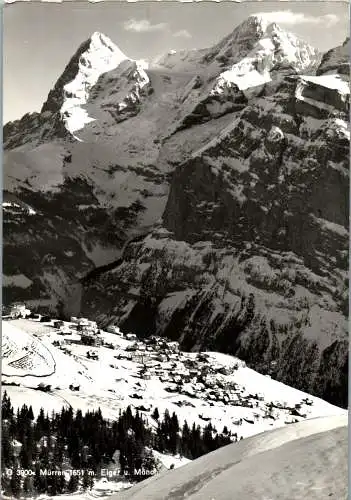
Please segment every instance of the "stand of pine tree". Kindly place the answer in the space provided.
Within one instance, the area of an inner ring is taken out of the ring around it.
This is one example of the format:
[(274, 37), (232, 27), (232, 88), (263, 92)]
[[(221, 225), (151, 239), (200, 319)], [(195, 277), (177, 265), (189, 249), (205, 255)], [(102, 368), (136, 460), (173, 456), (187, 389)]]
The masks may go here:
[[(194, 424), (190, 427), (186, 421), (181, 430), (177, 415), (166, 410), (162, 419), (156, 407), (152, 416), (158, 422), (156, 431), (152, 429), (138, 411), (133, 413), (131, 407), (119, 412), (118, 420), (112, 421), (104, 419), (100, 410), (84, 413), (64, 408), (58, 413), (53, 412), (50, 416), (41, 409), (39, 415), (35, 419), (31, 406), (24, 405), (15, 412), (5, 390), (2, 400), (2, 440), (1, 445), (2, 467), (1, 489), (3, 494), (18, 498), (23, 495), (72, 493), (80, 489), (86, 490), (92, 488), (95, 480), (101, 477), (101, 469), (115, 465), (119, 470), (120, 476), (128, 476), (128, 480), (137, 481), (145, 479), (158, 469), (152, 451), (153, 449), (166, 454), (179, 454), (189, 459), (193, 459), (232, 442), (234, 438), (225, 428), (220, 434), (209, 423), (203, 430)], [(115, 451), (119, 451), (119, 464), (114, 463)], [(85, 471), (80, 475), (74, 475), (73, 470)], [(25, 470), (27, 475), (19, 474)], [(46, 469), (50, 474), (43, 474)], [(143, 474), (138, 473), (142, 468)]]

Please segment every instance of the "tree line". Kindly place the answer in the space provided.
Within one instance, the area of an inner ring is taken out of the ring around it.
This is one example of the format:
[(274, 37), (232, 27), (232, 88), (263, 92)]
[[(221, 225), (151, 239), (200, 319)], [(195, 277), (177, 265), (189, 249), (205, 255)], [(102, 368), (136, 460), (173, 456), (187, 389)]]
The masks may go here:
[(92, 488), (95, 480), (101, 478), (103, 468), (112, 468), (118, 471), (118, 476), (125, 476), (131, 481), (139, 481), (155, 473), (159, 467), (153, 455), (153, 450), (168, 454), (178, 454), (189, 459), (193, 459), (232, 442), (233, 438), (225, 427), (220, 434), (210, 423), (202, 429), (194, 424), (190, 427), (186, 421), (180, 426), (177, 415), (166, 410), (161, 417), (156, 407), (151, 416), (151, 422), (137, 410), (133, 412), (130, 406), (120, 411), (117, 419), (113, 421), (104, 419), (100, 409), (83, 414), (81, 410), (74, 412), (72, 408), (62, 408), (60, 412), (45, 413), (43, 407), (36, 418), (31, 406), (24, 405), (15, 411), (5, 390), (2, 400), (2, 462), (1, 487), (2, 493), (16, 498), (45, 493), (51, 495), (74, 492), (80, 489), (87, 490)]

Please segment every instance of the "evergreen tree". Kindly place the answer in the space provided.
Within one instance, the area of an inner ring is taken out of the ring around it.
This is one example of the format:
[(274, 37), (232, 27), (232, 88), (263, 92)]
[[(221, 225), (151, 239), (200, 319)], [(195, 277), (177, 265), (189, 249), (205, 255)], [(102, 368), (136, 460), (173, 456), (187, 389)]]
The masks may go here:
[(40, 470), (41, 466), (37, 461), (35, 468), (35, 474), (33, 484), (35, 491), (40, 494), (41, 493), (45, 493), (47, 490), (48, 485), (47, 482), (47, 478), (45, 475), (41, 475)]
[(79, 486), (79, 479), (77, 475), (71, 474), (67, 487), (67, 489), (69, 493), (73, 493), (76, 492)]
[(82, 486), (84, 491), (86, 491), (88, 489), (92, 489), (92, 488), (94, 484), (94, 479), (92, 475), (91, 476), (87, 470), (85, 470), (84, 473), (82, 481)]
[(190, 429), (186, 420), (183, 425), (181, 437), (180, 447), (180, 451), (181, 455), (191, 459), (192, 457), (190, 449)]
[(179, 434), (178, 436), (179, 428), (179, 424), (177, 416), (174, 411), (170, 420), (169, 439), (169, 449), (171, 453), (175, 454), (178, 452), (179, 448)]
[(65, 441), (61, 434), (58, 434), (57, 438), (53, 455), (53, 459), (55, 464), (57, 465), (61, 465), (63, 461), (64, 456), (65, 442)]
[(55, 475), (53, 475), (48, 477), (48, 488), (47, 490), (49, 494), (53, 496), (58, 494), (60, 489), (60, 477)]
[(58, 494), (63, 494), (66, 490), (66, 481), (65, 477), (62, 473), (62, 469), (61, 468), (61, 473), (59, 477), (58, 478), (57, 488)]
[(212, 451), (215, 449), (214, 446), (214, 442), (212, 432), (212, 428), (211, 424), (210, 424), (206, 426), (203, 431), (203, 437), (202, 435), (203, 440), (205, 453), (207, 453)]
[(10, 467), (12, 466), (14, 462), (13, 447), (11, 443), (10, 435), (7, 426), (2, 425), (1, 446), (1, 453), (2, 465), (6, 467)]
[(2, 420), (10, 420), (13, 418), (14, 414), (13, 407), (12, 407), (10, 399), (6, 391), (5, 390), (2, 399), (2, 407), (1, 414)]
[(157, 407), (156, 407), (152, 414), (153, 415), (151, 415), (154, 420), (158, 421), (159, 417), (160, 417), (159, 412)]
[(12, 474), (10, 481), (10, 490), (12, 495), (16, 498), (20, 498), (20, 497), (22, 490), (22, 482), (21, 477), (18, 470), (17, 464), (13, 465)]
[(22, 445), (19, 457), (22, 469), (30, 469), (32, 465), (32, 460), (31, 456), (32, 450), (28, 446), (26, 438)]

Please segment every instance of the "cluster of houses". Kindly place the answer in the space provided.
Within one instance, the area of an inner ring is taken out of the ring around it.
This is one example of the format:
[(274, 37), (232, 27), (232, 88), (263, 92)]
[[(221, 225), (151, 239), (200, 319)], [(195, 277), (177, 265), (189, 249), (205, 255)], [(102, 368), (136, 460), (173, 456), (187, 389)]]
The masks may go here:
[[(296, 417), (306, 417), (299, 407), (303, 404), (310, 405), (314, 403), (310, 400), (302, 400), (301, 405), (297, 404), (293, 407), (283, 403), (277, 402), (266, 405), (264, 401), (264, 395), (258, 392), (253, 394), (249, 393), (242, 387), (235, 383), (231, 375), (238, 369), (239, 365), (235, 363), (231, 365), (222, 365), (211, 358), (205, 353), (200, 353), (195, 356), (180, 352), (178, 342), (167, 342), (164, 338), (152, 337), (143, 341), (136, 341), (125, 349), (124, 353), (116, 355), (116, 359), (128, 359), (140, 364), (137, 377), (143, 380), (149, 380), (154, 377), (158, 377), (161, 382), (165, 384), (165, 391), (180, 396), (178, 401), (172, 401), (178, 406), (196, 406), (190, 402), (192, 398), (206, 401), (209, 406), (225, 406), (230, 405), (253, 409), (252, 417), (234, 419), (232, 424), (241, 425), (245, 421), (252, 424), (260, 418), (275, 420), (281, 417), (279, 411), (283, 410), (286, 416), (285, 424), (297, 421)], [(134, 388), (135, 392), (131, 393), (130, 397), (134, 399), (142, 399), (143, 393), (141, 383), (137, 382)], [(200, 418), (205, 421), (211, 418), (207, 416), (201, 413)]]
[[(122, 352), (115, 356), (116, 359), (126, 359), (141, 364), (137, 376), (143, 380), (149, 380), (154, 377), (158, 377), (161, 382), (165, 384), (165, 390), (170, 393), (175, 393), (193, 398), (207, 400), (210, 406), (220, 402), (233, 405), (254, 408), (264, 396), (260, 395), (244, 395), (244, 391), (231, 381), (229, 376), (233, 374), (238, 366), (234, 364), (230, 366), (224, 366), (209, 359), (209, 356), (204, 353), (199, 353), (196, 357), (188, 355), (180, 351), (179, 342), (170, 342), (161, 337), (153, 336), (143, 341), (135, 341)], [(256, 405), (251, 401), (256, 398)]]
[(30, 309), (28, 309), (24, 303), (16, 302), (17, 303), (13, 303), (10, 307), (3, 307), (2, 318), (3, 319), (8, 319), (29, 318), (32, 314), (32, 313)]
[(101, 345), (101, 339), (99, 336), (100, 331), (98, 328), (97, 323), (86, 318), (81, 318), (71, 317), (69, 323), (64, 323), (66, 322), (60, 320), (56, 320), (53, 322), (53, 326), (58, 329), (58, 335), (66, 336), (70, 336), (75, 333), (79, 335), (79, 342), (76, 338), (68, 339), (67, 340), (68, 343), (79, 343), (84, 345), (93, 346), (97, 346)]
[[(244, 389), (236, 384), (231, 376), (238, 368), (240, 364), (224, 365), (217, 362), (206, 353), (190, 354), (182, 352), (177, 341), (171, 341), (155, 335), (141, 341), (135, 334), (129, 333), (123, 334), (118, 327), (112, 325), (107, 328), (108, 332), (120, 337), (124, 337), (130, 343), (124, 349), (120, 349), (114, 358), (120, 360), (128, 360), (138, 364), (137, 379), (146, 380), (156, 377), (164, 384), (167, 392), (189, 397), (173, 402), (179, 406), (189, 405), (194, 406), (191, 402), (191, 398), (201, 399), (207, 402), (209, 406), (220, 405), (230, 405), (246, 407), (252, 409), (260, 407), (264, 398), (262, 394), (248, 394)], [(14, 303), (5, 314), (3, 309), (3, 319), (27, 318), (36, 321), (50, 321), (57, 330), (58, 335), (65, 336), (65, 339), (55, 341), (54, 344), (65, 350), (68, 354), (72, 354), (63, 344), (77, 343), (88, 346), (97, 347), (102, 345), (114, 349), (114, 345), (102, 340), (101, 332), (96, 322), (84, 318), (71, 317), (69, 322), (58, 320), (52, 321), (50, 317), (32, 313), (23, 303)], [(279, 417), (279, 410), (287, 410), (290, 416), (285, 423), (292, 423), (297, 417), (305, 417), (301, 410), (301, 405), (312, 405), (313, 401), (307, 398), (291, 408), (278, 402), (266, 406), (266, 412), (263, 418), (269, 418), (275, 420)], [(129, 396), (135, 399), (142, 399), (141, 382), (137, 382), (135, 392)], [(98, 350), (91, 349), (86, 352), (87, 359), (99, 360)], [(255, 419), (259, 418), (259, 413), (253, 413), (253, 418), (243, 420), (253, 424)], [(41, 390), (50, 390), (49, 386), (37, 387)], [(198, 416), (204, 420), (209, 419), (203, 414)], [(242, 419), (238, 419), (234, 424), (241, 425)], [(79, 387), (71, 386), (71, 390), (78, 391)], [(110, 365), (113, 369), (118, 366)]]
[(51, 320), (50, 316), (44, 314), (34, 313), (27, 307), (25, 303), (20, 302), (16, 302), (8, 306), (2, 306), (2, 320), (25, 319), (29, 319), (33, 321), (44, 322)]

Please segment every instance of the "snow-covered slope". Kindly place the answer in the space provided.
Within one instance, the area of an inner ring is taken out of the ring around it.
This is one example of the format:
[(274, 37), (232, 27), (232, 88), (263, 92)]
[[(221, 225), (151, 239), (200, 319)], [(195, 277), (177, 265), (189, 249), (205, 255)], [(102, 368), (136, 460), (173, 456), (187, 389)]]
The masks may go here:
[[(21, 406), (24, 401), (32, 401), (34, 412), (38, 412), (43, 405), (57, 410), (68, 405), (83, 411), (100, 408), (105, 418), (114, 419), (120, 410), (127, 407), (138, 408), (153, 427), (157, 424), (150, 415), (157, 406), (161, 416), (166, 409), (176, 413), (181, 424), (186, 420), (190, 426), (194, 422), (202, 427), (210, 422), (220, 433), (225, 425), (239, 439), (276, 427), (284, 426), (303, 419), (331, 415), (345, 415), (346, 411), (319, 399), (275, 381), (252, 370), (235, 357), (209, 352), (203, 357), (171, 350), (171, 345), (152, 347), (148, 344), (140, 343), (135, 347), (134, 342), (106, 332), (99, 334), (103, 345), (93, 347), (82, 345), (80, 333), (62, 334), (49, 323), (39, 323), (28, 320), (3, 321), (2, 372), (4, 386), (14, 406)], [(50, 385), (50, 390), (44, 393), (41, 389)], [(88, 356), (88, 352), (96, 354), (97, 359)]]
[(300, 500), (310, 499), (321, 500), (332, 498), (346, 500), (348, 491), (347, 478), (347, 417), (330, 417), (307, 421), (259, 435), (234, 445), (229, 445), (196, 460), (178, 470), (170, 471), (150, 479), (112, 497), (113, 500), (173, 500), (186, 498), (192, 500), (214, 499), (219, 500), (230, 500), (237, 498), (248, 500), (255, 498), (265, 499)]

